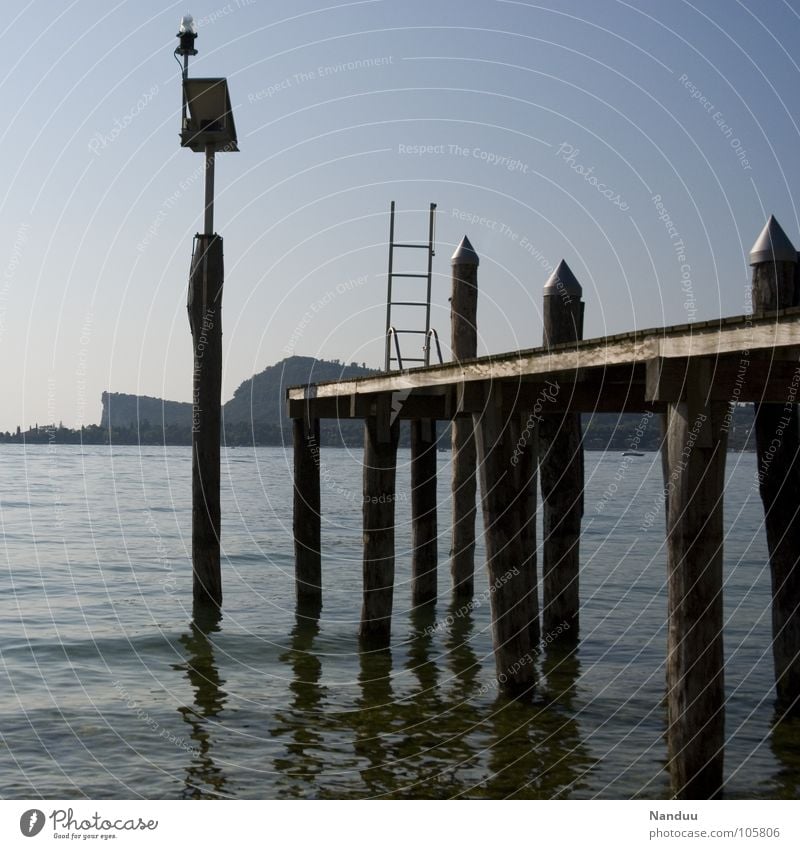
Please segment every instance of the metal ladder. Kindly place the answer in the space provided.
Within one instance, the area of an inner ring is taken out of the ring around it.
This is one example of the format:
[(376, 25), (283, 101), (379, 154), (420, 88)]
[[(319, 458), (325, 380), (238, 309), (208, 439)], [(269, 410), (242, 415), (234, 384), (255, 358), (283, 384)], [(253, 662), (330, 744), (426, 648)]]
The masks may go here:
[[(432, 277), (432, 261), (435, 254), (434, 245), (435, 203), (430, 203), (429, 218), (429, 235), (427, 243), (409, 243), (395, 242), (395, 202), (391, 201), (390, 224), (385, 349), (385, 371), (390, 371), (394, 362), (397, 368), (402, 370), (405, 363), (419, 363), (426, 366), (430, 364), (430, 344), (431, 338), (435, 339), (440, 363), (442, 359), (437, 333), (430, 326)], [(407, 249), (427, 249), (427, 273), (394, 272), (394, 267), (394, 248)], [(425, 300), (393, 300), (393, 282), (395, 278), (411, 278), (424, 279), (426, 283), (426, 293)], [(424, 329), (395, 328), (392, 322), (392, 309), (396, 306), (425, 308), (425, 320)], [(425, 338), (422, 349), (423, 357), (401, 357), (399, 338), (402, 335), (421, 335)]]

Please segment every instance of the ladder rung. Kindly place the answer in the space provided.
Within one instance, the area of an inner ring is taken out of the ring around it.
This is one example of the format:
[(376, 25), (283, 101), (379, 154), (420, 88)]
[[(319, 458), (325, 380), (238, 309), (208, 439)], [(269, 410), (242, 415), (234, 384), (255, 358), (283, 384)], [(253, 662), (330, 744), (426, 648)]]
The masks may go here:
[(428, 274), (424, 273), (399, 273), (393, 272), (390, 276), (395, 277), (420, 278), (428, 278)]
[(393, 331), (397, 334), (415, 334), (426, 335), (426, 331), (422, 330), (414, 330), (408, 329), (410, 330), (396, 329)]
[(427, 302), (400, 302), (394, 301), (396, 302), (391, 302), (391, 306), (423, 306), (428, 307)]
[(429, 249), (430, 245), (426, 244), (399, 243), (393, 243), (390, 247), (409, 248), (418, 248)]
[[(402, 357), (401, 362), (426, 362), (423, 358)], [(390, 357), (390, 361), (398, 361), (396, 357)]]

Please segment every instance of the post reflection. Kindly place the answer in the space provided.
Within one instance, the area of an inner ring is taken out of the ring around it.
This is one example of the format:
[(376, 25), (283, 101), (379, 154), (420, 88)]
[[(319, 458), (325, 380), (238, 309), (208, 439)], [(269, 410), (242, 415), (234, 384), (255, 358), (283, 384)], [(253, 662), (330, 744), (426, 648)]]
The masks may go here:
[(283, 778), (282, 794), (294, 798), (306, 798), (318, 795), (319, 779), (325, 768), (325, 753), (322, 731), (325, 725), (323, 688), (320, 683), (322, 674), (322, 661), (314, 650), (314, 644), (320, 630), (319, 624), (320, 608), (312, 605), (298, 607), (288, 649), (279, 659), (290, 667), (291, 673), (289, 688), (291, 698), (286, 710), (278, 711), (275, 716), (275, 727), (272, 732), (274, 737), (286, 737), (285, 751), (274, 760), (275, 769)]
[(488, 777), (482, 784), (482, 795), (494, 798), (566, 798), (585, 785), (584, 777), (593, 763), (581, 738), (574, 703), (577, 681), (580, 676), (580, 665), (576, 651), (549, 650), (542, 659), (542, 674), (546, 680), (545, 697), (536, 699), (532, 705), (498, 695), (489, 722), (492, 727)]
[(189, 735), (195, 750), (190, 764), (187, 768), (183, 797), (192, 799), (211, 798), (225, 796), (226, 778), (221, 768), (216, 765), (212, 756), (212, 747), (214, 720), (223, 709), (227, 696), (215, 661), (213, 644), (210, 636), (219, 631), (221, 613), (217, 607), (196, 606), (189, 632), (181, 636), (180, 641), (187, 651), (187, 662), (179, 668), (185, 670), (195, 694), (193, 706), (183, 706), (177, 709), (191, 729)]
[(779, 767), (771, 782), (772, 785), (767, 798), (786, 799), (797, 799), (800, 794), (800, 746), (798, 742), (800, 738), (800, 718), (785, 716), (783, 712), (776, 712), (773, 717), (772, 730), (770, 737), (770, 747), (775, 757)]

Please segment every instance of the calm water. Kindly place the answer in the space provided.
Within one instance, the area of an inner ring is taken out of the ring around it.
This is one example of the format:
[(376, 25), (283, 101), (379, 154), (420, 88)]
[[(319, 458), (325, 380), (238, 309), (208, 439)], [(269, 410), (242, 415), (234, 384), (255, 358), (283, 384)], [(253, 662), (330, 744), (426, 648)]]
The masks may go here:
[[(523, 706), (498, 696), (494, 683), (485, 571), (478, 565), (478, 606), (458, 617), (448, 598), (447, 532), (440, 539), (440, 602), (434, 614), (419, 615), (410, 610), (408, 453), (399, 452), (397, 581), (391, 652), (360, 654), (356, 638), (360, 601), (360, 458), (340, 449), (324, 451), (323, 512), (324, 608), (319, 622), (296, 617), (293, 600), (290, 467), (283, 449), (229, 450), (223, 454), (224, 616), (219, 622), (192, 623), (190, 605), (190, 454), (187, 448), (0, 448), (2, 544), (0, 580), (0, 796), (7, 797), (489, 797), (662, 797), (668, 795), (664, 742), (665, 566), (659, 456), (587, 455), (587, 490), (582, 582), (582, 644), (576, 657), (542, 656), (536, 704)], [(773, 734), (768, 572), (752, 455), (730, 455), (726, 496), (726, 581), (727, 795), (795, 798), (800, 787), (797, 725)], [(449, 454), (440, 454), (440, 527), (449, 525)], [(649, 510), (657, 513), (650, 528), (642, 531)]]

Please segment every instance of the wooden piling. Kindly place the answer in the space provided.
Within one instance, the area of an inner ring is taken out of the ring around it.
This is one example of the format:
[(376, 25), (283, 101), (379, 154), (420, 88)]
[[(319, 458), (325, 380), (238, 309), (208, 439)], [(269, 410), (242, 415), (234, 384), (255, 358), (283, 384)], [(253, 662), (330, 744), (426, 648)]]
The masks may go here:
[(411, 500), (412, 522), (412, 602), (415, 606), (428, 604), (436, 601), (437, 595), (437, 446), (435, 438), (435, 422), (429, 419), (411, 420)]
[[(778, 716), (800, 714), (800, 429), (798, 425), (796, 383), (786, 387), (786, 402), (782, 404), (755, 403), (754, 420), (760, 494), (765, 512), (765, 524), (770, 563), (772, 590), (772, 648), (776, 686)], [(753, 267), (752, 292), (753, 312), (767, 313), (795, 305), (800, 299), (800, 291), (796, 291), (797, 252), (775, 218), (771, 216), (750, 253), (750, 263)]]
[[(544, 635), (564, 644), (577, 642), (579, 633), (579, 585), (580, 535), (583, 504), (584, 462), (580, 413), (550, 414), (545, 412), (549, 399), (557, 393), (555, 385), (549, 396), (542, 399), (539, 432), (539, 458), (543, 507), (543, 585), (542, 626)], [(573, 343), (583, 338), (583, 315), (582, 288), (563, 259), (545, 285), (543, 298), (544, 344), (546, 348), (565, 342)], [(557, 390), (568, 392), (569, 388)]]
[[(476, 472), (476, 458), (475, 429), (472, 418), (468, 416), (454, 419), (451, 426), (452, 460), (452, 523), (451, 574), (454, 596), (462, 600), (472, 599), (474, 591), (474, 561), (477, 481)], [(477, 273), (479, 258), (466, 235), (452, 256), (451, 335), (451, 350), (456, 362), (477, 357)]]
[(193, 341), (192, 477), (192, 536), (193, 598), (196, 605), (221, 606), (222, 594), (220, 559), (220, 441), (222, 362), (222, 343), (223, 241), (218, 235), (196, 235), (193, 253), (187, 305)]
[(721, 792), (723, 775), (724, 731), (723, 624), (722, 571), (723, 557), (723, 498), (727, 437), (725, 420), (728, 404), (702, 400), (710, 383), (711, 364), (705, 370), (692, 368), (687, 376), (690, 394), (697, 398), (668, 404), (666, 436), (662, 444), (666, 472), (668, 575), (668, 646), (667, 667), (668, 753), (673, 792), (677, 798), (713, 798)]
[(500, 389), (496, 385), (490, 393), (484, 410), (477, 423), (475, 432), (481, 481), (481, 497), (489, 583), (493, 641), (498, 682), (504, 692), (517, 697), (531, 697), (535, 681), (535, 656), (536, 644), (532, 639), (530, 581), (522, 567), (525, 558), (522, 539), (523, 511), (529, 508), (528, 490), (520, 488), (521, 476), (515, 469), (515, 450), (519, 450), (519, 429), (508, 424), (518, 420), (520, 413), (512, 411), (510, 415), (503, 414)]
[(366, 647), (377, 648), (388, 646), (390, 641), (395, 564), (394, 533), (396, 458), (399, 433), (399, 418), (390, 423), (390, 395), (378, 397), (376, 414), (365, 418), (364, 437), (363, 507), (363, 601), (359, 636)]
[(300, 418), (293, 420), (294, 474), (293, 527), (295, 558), (296, 596), (299, 607), (320, 609), (321, 604), (321, 512), (319, 439), (320, 435), (319, 419), (308, 420)]

